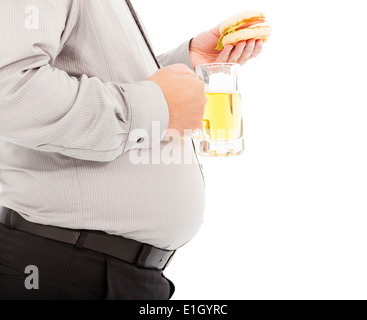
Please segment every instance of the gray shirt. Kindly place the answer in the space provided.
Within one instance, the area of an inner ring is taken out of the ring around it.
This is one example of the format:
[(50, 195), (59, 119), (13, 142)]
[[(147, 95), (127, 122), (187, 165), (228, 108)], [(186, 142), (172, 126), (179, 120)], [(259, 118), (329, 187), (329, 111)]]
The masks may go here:
[[(139, 150), (149, 156), (169, 143), (160, 139), (169, 121), (168, 107), (160, 87), (147, 79), (158, 70), (155, 62), (124, 0), (33, 0), (31, 7), (28, 0), (0, 1), (0, 205), (12, 208), (28, 220), (37, 223), (76, 229), (102, 230), (110, 234), (120, 235), (165, 249), (176, 249), (190, 240), (198, 231), (202, 223), (205, 201), (203, 176), (192, 146), (189, 150), (192, 164), (166, 164), (162, 162), (134, 165), (128, 155)], [(189, 41), (157, 59), (161, 64), (186, 63), (190, 68)], [(160, 122), (160, 133), (152, 133), (152, 122)], [(183, 148), (183, 144), (175, 144), (173, 148)], [(140, 134), (137, 143), (136, 129)]]

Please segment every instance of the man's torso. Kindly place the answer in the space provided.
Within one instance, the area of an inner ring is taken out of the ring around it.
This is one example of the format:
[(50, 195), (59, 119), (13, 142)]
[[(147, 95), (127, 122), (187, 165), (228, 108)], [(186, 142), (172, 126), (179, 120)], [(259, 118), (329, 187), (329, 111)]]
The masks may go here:
[[(151, 244), (164, 249), (175, 249), (183, 245), (193, 237), (201, 226), (204, 208), (204, 187), (202, 174), (192, 147), (188, 148), (192, 164), (132, 164), (128, 152), (111, 162), (104, 163), (74, 159), (57, 153), (41, 152), (25, 148), (0, 140), (0, 185), (2, 189), (0, 196), (0, 205), (7, 206), (17, 211), (29, 220), (38, 223), (76, 229), (85, 229), (100, 230)], [(124, 0), (81, 0), (78, 21), (56, 60), (51, 62), (52, 66), (60, 69), (77, 78), (84, 74), (90, 77), (97, 77), (104, 82), (131, 83), (146, 80), (156, 71), (157, 67)], [(166, 147), (169, 142), (162, 142), (160, 146), (144, 152), (150, 157)], [(178, 144), (174, 148), (181, 148), (184, 153), (183, 145)]]

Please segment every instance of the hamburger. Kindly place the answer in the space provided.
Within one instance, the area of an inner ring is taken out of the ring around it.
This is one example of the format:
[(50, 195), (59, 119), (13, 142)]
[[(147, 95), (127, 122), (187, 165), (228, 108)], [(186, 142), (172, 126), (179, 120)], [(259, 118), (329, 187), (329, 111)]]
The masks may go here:
[(269, 37), (271, 33), (271, 29), (267, 24), (265, 16), (261, 12), (257, 11), (251, 10), (233, 16), (224, 21), (220, 26), (220, 32), (221, 36), (218, 42), (216, 49), (221, 51), (225, 45), (230, 44), (236, 45), (240, 41), (252, 39), (261, 39), (265, 42)]

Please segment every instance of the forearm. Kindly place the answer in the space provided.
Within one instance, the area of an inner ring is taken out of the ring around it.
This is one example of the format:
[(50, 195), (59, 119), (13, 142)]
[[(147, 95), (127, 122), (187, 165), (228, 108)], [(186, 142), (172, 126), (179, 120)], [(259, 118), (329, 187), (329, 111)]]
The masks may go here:
[(164, 54), (160, 55), (157, 57), (162, 66), (166, 66), (178, 63), (182, 63), (186, 65), (192, 70), (194, 71), (194, 68), (191, 61), (190, 56), (190, 43), (192, 39), (190, 40), (185, 42), (178, 47)]
[[(0, 28), (0, 42), (5, 48), (0, 56), (0, 139), (29, 148), (46, 152), (57, 152), (68, 156), (90, 161), (111, 161), (125, 152), (135, 148), (148, 148), (161, 141), (159, 135), (151, 136), (152, 121), (159, 121), (162, 134), (168, 126), (168, 107), (161, 89), (155, 83), (148, 81), (130, 84), (120, 83), (105, 83), (96, 77), (90, 78), (84, 75), (78, 78), (72, 77), (62, 70), (52, 67), (58, 53), (65, 44), (78, 16), (78, 2), (45, 0), (34, 0), (39, 8), (40, 25), (38, 29), (28, 30), (24, 27), (24, 11), (27, 1), (21, 0), (17, 2), (0, 2), (0, 20), (10, 24), (6, 31)], [(136, 144), (137, 138), (143, 138), (141, 144)]]
[[(69, 77), (65, 72), (48, 66), (35, 70), (29, 70), (22, 74), (18, 73), (13, 74), (9, 77), (0, 77), (1, 96), (0, 105), (0, 138), (9, 142), (40, 151), (57, 152), (68, 156), (86, 160), (103, 161), (112, 161), (125, 152), (134, 148), (149, 148), (153, 144), (159, 142), (159, 137), (150, 137), (152, 121), (160, 121), (162, 131), (168, 126), (168, 109), (165, 103), (164, 97), (159, 87), (151, 81), (129, 84), (102, 83), (98, 78), (89, 78), (84, 76), (79, 79)], [(144, 144), (138, 146), (135, 139), (144, 138)], [(15, 85), (9, 87), (10, 83)]]

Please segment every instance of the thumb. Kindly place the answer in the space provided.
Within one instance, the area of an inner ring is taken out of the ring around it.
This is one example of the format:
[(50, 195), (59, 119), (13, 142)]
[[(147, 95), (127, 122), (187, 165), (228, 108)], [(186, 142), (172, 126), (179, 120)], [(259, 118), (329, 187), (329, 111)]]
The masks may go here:
[(189, 67), (184, 64), (174, 64), (169, 66), (168, 67), (174, 72), (180, 74), (186, 74), (195, 76), (195, 74)]

